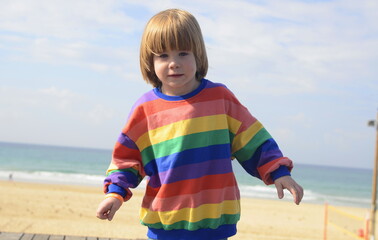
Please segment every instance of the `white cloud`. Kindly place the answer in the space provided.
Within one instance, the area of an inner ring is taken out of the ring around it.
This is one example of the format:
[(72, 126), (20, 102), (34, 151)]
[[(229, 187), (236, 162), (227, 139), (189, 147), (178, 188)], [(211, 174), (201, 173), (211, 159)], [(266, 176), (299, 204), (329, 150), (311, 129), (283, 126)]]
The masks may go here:
[[(81, 95), (68, 89), (60, 89), (56, 87), (43, 88), (38, 90), (28, 89), (18, 89), (7, 87), (1, 87), (0, 90), (1, 95), (0, 100), (0, 105), (3, 110), (2, 113), (7, 112), (0, 117), (4, 120), (8, 118), (7, 122), (14, 120), (21, 121), (26, 118), (28, 119), (39, 118), (44, 113), (49, 113), (62, 118), (62, 119), (67, 118), (82, 122), (83, 123), (97, 125), (101, 124), (106, 120), (114, 118), (115, 113), (114, 109), (96, 101), (88, 96)], [(48, 117), (53, 117), (52, 115)]]
[(83, 116), (86, 119), (93, 125), (100, 125), (104, 123), (106, 121), (113, 118), (115, 114), (115, 111), (112, 109), (108, 107), (101, 104), (96, 104), (87, 114)]
[[(314, 92), (319, 90), (323, 81), (350, 81), (351, 74), (368, 71), (366, 62), (378, 59), (377, 52), (369, 49), (378, 48), (377, 41), (366, 38), (367, 35), (377, 33), (377, 27), (368, 20), (375, 17), (371, 8), (377, 5), (372, 1), (356, 6), (354, 1), (338, 1), (305, 3), (298, 1), (267, 1), (261, 2), (231, 1), (218, 1), (215, 5), (209, 1), (195, 1), (191, 4), (180, 1), (128, 1), (127, 3), (118, 1), (65, 1), (59, 3), (41, 0), (31, 3), (24, 1), (6, 1), (2, 9), (3, 19), (0, 23), (0, 27), (10, 30), (4, 41), (9, 44), (9, 39), (19, 38), (19, 43), (12, 42), (10, 46), (15, 52), (9, 58), (45, 62), (52, 64), (68, 64), (87, 68), (101, 72), (113, 72), (121, 76), (125, 75), (121, 69), (127, 64), (129, 75), (139, 75), (138, 58), (139, 40), (127, 41), (132, 38), (139, 37), (145, 23), (127, 16), (127, 4), (142, 6), (152, 14), (163, 9), (171, 7), (183, 8), (193, 12), (200, 22), (207, 41), (211, 69), (208, 74), (219, 81), (235, 84), (256, 84), (255, 92), (268, 92), (272, 94), (288, 94), (298, 92)], [(110, 43), (114, 38), (125, 42), (115, 46)]]
[(72, 114), (72, 110), (75, 105), (83, 99), (80, 95), (76, 94), (71, 91), (67, 89), (59, 89), (55, 87), (51, 87), (49, 88), (41, 89), (37, 90), (37, 91), (33, 96), (36, 100), (38, 103), (38, 108), (49, 107), (63, 111), (63, 114)]
[(52, 1), (39, 0), (37, 1), (4, 1), (0, 10), (0, 28), (5, 31), (0, 34), (0, 51), (4, 53), (0, 57), (7, 61), (55, 64), (76, 66), (102, 72), (107, 71), (120, 74), (119, 69), (134, 56), (137, 51), (135, 46), (129, 44), (135, 32), (141, 31), (139, 22), (126, 14), (124, 3), (120, 1), (62, 1), (58, 2)]
[(216, 6), (205, 13), (211, 16), (202, 16), (198, 19), (203, 21), (203, 33), (210, 39), (209, 50), (210, 62), (217, 78), (225, 77), (227, 81), (241, 88), (247, 84), (254, 85), (253, 92), (257, 93), (261, 92), (271, 94), (286, 94), (302, 92), (313, 93), (324, 90), (324, 86), (329, 82), (346, 83), (352, 83), (357, 74), (372, 72), (372, 68), (369, 63), (378, 60), (378, 52), (371, 49), (378, 49), (377, 33), (378, 27), (366, 18), (365, 14), (372, 11), (369, 6), (362, 6), (354, 1), (334, 1), (305, 3), (298, 1), (267, 1), (256, 3), (218, 1)]
[(88, 38), (101, 37), (100, 31), (105, 30), (109, 33), (113, 31), (120, 33), (129, 33), (134, 31), (135, 21), (117, 8), (121, 5), (118, 1), (93, 1), (77, 0), (58, 1), (60, 2), (46, 0), (30, 1), (17, 1), (7, 0), (2, 2), (2, 7), (0, 11), (2, 18), (0, 22), (0, 27), (5, 30), (41, 37), (50, 37), (66, 39), (77, 38)]
[(56, 87), (49, 87), (36, 90), (32, 89), (22, 89), (10, 87), (0, 87), (0, 123), (1, 141), (50, 144), (72, 146), (98, 147), (102, 148), (106, 147), (110, 148), (115, 140), (116, 135), (120, 130), (122, 121), (125, 114), (121, 115), (112, 107), (100, 102), (101, 100), (81, 95), (70, 90)]

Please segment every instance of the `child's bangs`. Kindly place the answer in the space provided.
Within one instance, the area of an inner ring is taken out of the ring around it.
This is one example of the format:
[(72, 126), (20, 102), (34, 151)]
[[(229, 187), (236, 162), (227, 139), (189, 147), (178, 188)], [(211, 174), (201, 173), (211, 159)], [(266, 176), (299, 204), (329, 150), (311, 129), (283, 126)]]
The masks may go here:
[(158, 54), (164, 52), (168, 50), (179, 50), (192, 51), (194, 42), (188, 30), (182, 27), (172, 23), (162, 24), (161, 29), (160, 29), (152, 33), (149, 39), (149, 43), (147, 43), (150, 49), (153, 54)]

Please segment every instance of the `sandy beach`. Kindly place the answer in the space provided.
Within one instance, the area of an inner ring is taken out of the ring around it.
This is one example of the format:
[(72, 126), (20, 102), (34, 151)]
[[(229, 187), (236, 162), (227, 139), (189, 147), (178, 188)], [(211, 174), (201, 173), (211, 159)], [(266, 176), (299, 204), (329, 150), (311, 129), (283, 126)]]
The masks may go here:
[[(132, 199), (123, 205), (111, 222), (97, 219), (95, 215), (98, 204), (104, 197), (101, 187), (85, 186), (58, 185), (4, 181), (0, 181), (1, 195), (0, 200), (0, 232), (19, 232), (87, 236), (121, 238), (146, 238), (146, 228), (138, 223), (139, 208), (143, 195), (143, 190), (136, 190)], [(276, 240), (323, 239), (324, 213), (324, 205), (302, 203), (298, 206), (291, 202), (283, 200), (271, 200), (242, 198), (242, 218), (238, 225), (238, 234), (230, 239), (237, 240)], [(361, 218), (366, 217), (367, 209), (348, 207), (339, 208)], [(329, 226), (329, 239), (348, 239), (345, 234)], [(355, 224), (361, 224), (357, 220)]]

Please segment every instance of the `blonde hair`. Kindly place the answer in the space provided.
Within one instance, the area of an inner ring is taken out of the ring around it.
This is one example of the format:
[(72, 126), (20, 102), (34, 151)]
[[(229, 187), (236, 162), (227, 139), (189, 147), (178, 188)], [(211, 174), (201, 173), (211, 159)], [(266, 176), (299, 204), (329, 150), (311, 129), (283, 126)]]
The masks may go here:
[(208, 61), (204, 41), (200, 27), (197, 21), (193, 15), (186, 11), (177, 9), (168, 9), (153, 16), (146, 25), (142, 38), (140, 50), (140, 66), (143, 77), (145, 81), (151, 84), (155, 87), (160, 87), (162, 83), (158, 78), (155, 73), (153, 61), (153, 56), (168, 50), (179, 50), (192, 51), (195, 57), (197, 68), (196, 79), (200, 80), (206, 76), (208, 68)]

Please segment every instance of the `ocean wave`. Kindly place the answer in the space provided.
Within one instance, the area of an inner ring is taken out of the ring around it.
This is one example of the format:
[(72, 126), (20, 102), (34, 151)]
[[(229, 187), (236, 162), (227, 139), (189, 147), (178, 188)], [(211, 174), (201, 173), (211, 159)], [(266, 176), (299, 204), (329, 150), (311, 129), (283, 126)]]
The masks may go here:
[[(49, 183), (56, 184), (54, 183), (64, 184), (87, 185), (102, 187), (103, 181), (105, 176), (100, 175), (96, 175), (73, 173), (52, 172), (42, 171), (0, 171), (0, 180), (9, 180), (10, 175), (12, 176), (12, 180), (19, 181)], [(326, 195), (310, 189), (305, 189), (304, 197), (302, 202), (307, 203), (323, 204), (327, 202), (332, 205), (346, 206), (369, 207), (370, 199), (354, 197), (333, 195)], [(244, 185), (240, 184), (239, 186), (240, 192), (242, 197), (249, 198), (278, 199), (276, 190), (274, 186), (256, 185)], [(293, 197), (288, 190), (284, 190), (285, 196), (283, 200), (292, 201)], [(146, 179), (138, 187), (138, 189), (144, 189), (146, 185)]]
[(0, 171), (0, 180), (6, 180), (25, 181), (32, 182), (55, 183), (74, 184), (81, 185), (97, 185), (101, 186), (103, 184), (104, 176), (72, 173), (51, 172), (43, 171), (32, 171), (28, 172), (18, 171)]
[[(345, 196), (328, 195), (322, 194), (312, 190), (304, 189), (304, 196), (302, 202), (306, 203), (310, 203), (323, 204), (326, 202), (332, 205), (344, 206), (369, 207), (370, 199)], [(255, 185), (251, 186), (245, 185), (241, 185), (239, 186), (242, 197), (253, 198), (274, 199), (278, 199), (276, 188), (273, 186)], [(284, 200), (291, 201), (293, 200), (293, 197), (289, 191), (285, 189), (284, 192)]]
[[(75, 173), (50, 172), (44, 171), (0, 171), (0, 180), (10, 180), (10, 178), (15, 181), (32, 182), (38, 183), (65, 184), (84, 185), (88, 185), (102, 187), (106, 175), (95, 175)], [(143, 189), (146, 185), (146, 180), (143, 180), (137, 187)]]
[(240, 187), (239, 185), (240, 192), (242, 197), (248, 197), (255, 198), (253, 197), (260, 198), (269, 198), (273, 199), (277, 197), (276, 191), (275, 188), (272, 188), (267, 186), (263, 186), (257, 185), (253, 186), (241, 185)]

